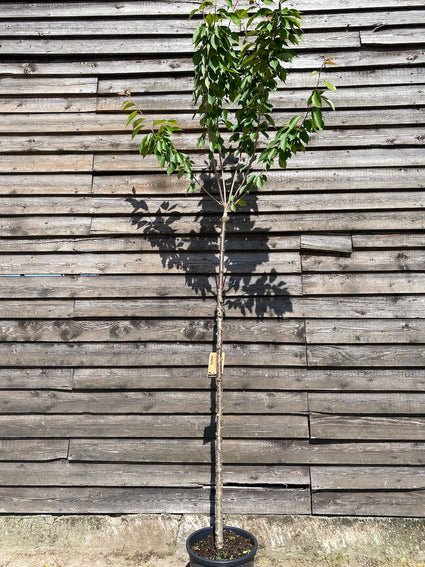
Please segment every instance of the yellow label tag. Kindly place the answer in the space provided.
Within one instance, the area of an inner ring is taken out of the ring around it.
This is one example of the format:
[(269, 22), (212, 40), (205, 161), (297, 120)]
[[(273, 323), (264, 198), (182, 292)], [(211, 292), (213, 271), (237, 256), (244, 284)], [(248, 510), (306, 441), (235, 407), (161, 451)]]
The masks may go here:
[[(209, 357), (208, 374), (211, 375), (217, 375), (217, 352), (212, 352), (214, 353), (210, 353)], [(223, 351), (222, 356), (222, 371), (224, 367), (224, 362), (225, 354)]]

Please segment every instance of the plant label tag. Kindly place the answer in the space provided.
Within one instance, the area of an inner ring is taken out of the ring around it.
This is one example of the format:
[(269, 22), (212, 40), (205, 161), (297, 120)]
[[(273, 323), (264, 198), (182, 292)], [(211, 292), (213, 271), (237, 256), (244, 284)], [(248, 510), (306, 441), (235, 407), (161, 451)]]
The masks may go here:
[[(217, 375), (217, 352), (212, 352), (214, 353), (210, 353), (209, 357), (208, 374), (209, 375)], [(225, 354), (223, 351), (222, 356), (222, 371), (224, 367), (224, 362)]]

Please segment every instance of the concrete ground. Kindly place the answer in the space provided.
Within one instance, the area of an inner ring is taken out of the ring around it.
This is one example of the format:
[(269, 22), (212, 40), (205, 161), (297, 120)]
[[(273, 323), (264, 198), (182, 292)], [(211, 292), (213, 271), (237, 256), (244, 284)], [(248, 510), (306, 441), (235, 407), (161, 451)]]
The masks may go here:
[[(191, 532), (208, 524), (208, 517), (191, 515), (131, 515), (127, 516), (0, 516), (0, 567), (187, 567), (188, 559), (185, 549), (185, 540)], [(260, 543), (255, 567), (425, 567), (425, 520), (386, 518), (334, 518), (298, 516), (241, 516), (228, 518), (227, 524), (245, 528), (255, 534)]]

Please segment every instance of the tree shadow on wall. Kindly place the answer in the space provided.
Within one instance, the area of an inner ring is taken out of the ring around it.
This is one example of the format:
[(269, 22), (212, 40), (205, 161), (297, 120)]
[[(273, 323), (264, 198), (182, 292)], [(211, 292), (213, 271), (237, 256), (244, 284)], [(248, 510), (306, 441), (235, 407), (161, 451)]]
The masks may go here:
[[(182, 196), (175, 199), (141, 199), (135, 193), (125, 200), (132, 206), (131, 224), (143, 234), (153, 249), (158, 252), (163, 267), (172, 272), (184, 274), (186, 286), (194, 292), (197, 297), (216, 298), (218, 262), (218, 246), (221, 210), (217, 203), (205, 193), (186, 199)], [(273, 268), (269, 269), (269, 237), (271, 229), (255, 228), (255, 218), (258, 211), (257, 196), (253, 192), (246, 200), (248, 205), (229, 217), (226, 242), (225, 279), (225, 310), (237, 316), (263, 317), (267, 315), (281, 317), (293, 311), (286, 283)], [(211, 421), (204, 431), (204, 442), (211, 445), (211, 478), (210, 515), (213, 524), (215, 489), (215, 445), (212, 441), (215, 437), (215, 381), (211, 376)], [(205, 173), (201, 180), (209, 192), (213, 191), (213, 178)], [(214, 329), (212, 350), (216, 351), (216, 329)]]
[[(163, 267), (174, 273), (184, 273), (186, 286), (201, 298), (216, 298), (218, 261), (218, 246), (221, 209), (206, 192), (195, 196), (195, 200), (190, 198), (166, 199), (141, 199), (135, 194), (125, 200), (132, 206), (131, 224), (143, 233), (153, 250), (157, 250)], [(257, 195), (253, 193), (246, 199), (247, 206), (230, 215), (227, 227), (224, 294), (226, 312), (232, 311), (235, 316), (248, 316), (263, 317), (267, 315), (280, 317), (293, 311), (286, 283), (273, 268), (268, 269), (270, 247), (268, 243), (270, 229), (255, 228), (255, 216), (258, 211)], [(201, 179), (207, 188), (211, 188), (213, 181), (206, 173)]]

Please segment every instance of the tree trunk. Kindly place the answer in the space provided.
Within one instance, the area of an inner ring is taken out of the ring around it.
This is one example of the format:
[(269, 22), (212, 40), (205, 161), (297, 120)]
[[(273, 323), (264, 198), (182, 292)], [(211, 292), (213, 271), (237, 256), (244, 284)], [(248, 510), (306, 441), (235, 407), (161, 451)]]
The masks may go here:
[(221, 221), (221, 230), (219, 244), (219, 266), (217, 288), (216, 324), (217, 332), (217, 363), (216, 386), (216, 430), (215, 453), (215, 544), (217, 549), (222, 549), (224, 544), (223, 537), (223, 468), (222, 459), (223, 415), (223, 387), (222, 383), (223, 375), (223, 331), (224, 309), (224, 269), (226, 229), (228, 218), (228, 211), (224, 210)]

